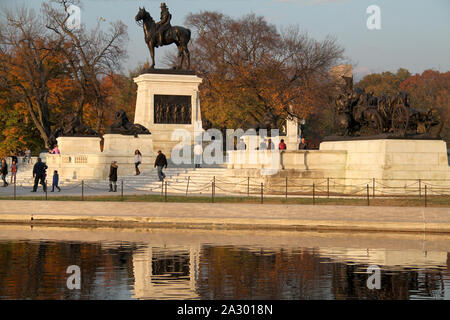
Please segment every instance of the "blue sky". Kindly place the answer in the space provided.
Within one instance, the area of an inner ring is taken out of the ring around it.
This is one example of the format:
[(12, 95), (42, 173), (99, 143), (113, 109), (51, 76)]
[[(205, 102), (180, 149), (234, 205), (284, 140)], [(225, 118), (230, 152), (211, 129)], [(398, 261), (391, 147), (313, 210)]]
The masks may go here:
[[(430, 68), (442, 71), (450, 71), (450, 0), (277, 0), (164, 0), (172, 14), (172, 25), (182, 25), (187, 14), (191, 12), (196, 13), (202, 10), (214, 10), (235, 17), (250, 13), (264, 16), (269, 22), (278, 26), (298, 25), (319, 41), (329, 34), (335, 36), (340, 44), (345, 48), (345, 55), (354, 66), (354, 72), (357, 79), (370, 72), (395, 71), (401, 66), (416, 74)], [(101, 16), (107, 21), (121, 20), (128, 25), (129, 39), (128, 49), (129, 59), (124, 62), (124, 71), (135, 68), (137, 64), (149, 59), (148, 50), (143, 41), (143, 30), (133, 21), (139, 6), (145, 6), (155, 19), (159, 17), (160, 0), (82, 0), (81, 20), (89, 26), (95, 24)], [(366, 26), (367, 15), (366, 8), (370, 5), (378, 5), (381, 10), (381, 30), (369, 30)], [(0, 0), (0, 7), (23, 4), (38, 9), (42, 0)], [(161, 68), (164, 50), (175, 50), (175, 44), (166, 49), (158, 49), (156, 65)]]

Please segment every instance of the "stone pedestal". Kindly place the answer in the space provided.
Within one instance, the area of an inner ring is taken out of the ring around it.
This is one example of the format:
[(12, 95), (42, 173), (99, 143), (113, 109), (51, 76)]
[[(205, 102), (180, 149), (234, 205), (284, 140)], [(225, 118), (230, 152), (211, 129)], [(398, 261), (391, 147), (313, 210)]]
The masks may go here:
[(285, 141), (287, 150), (299, 150), (299, 145), (301, 141), (299, 126), (298, 120), (296, 118), (292, 119), (287, 118), (289, 119), (286, 119), (286, 136)]
[[(149, 129), (152, 134), (154, 151), (161, 150), (169, 157), (173, 147), (179, 143), (179, 140), (173, 141), (172, 136), (175, 129), (185, 129), (191, 136), (191, 144), (193, 144), (194, 138), (194, 131), (199, 131), (195, 127), (195, 123), (201, 123), (201, 117), (198, 87), (202, 79), (192, 74), (179, 74), (149, 73), (141, 75), (134, 79), (138, 87), (137, 92), (137, 98), (134, 123), (143, 125)], [(155, 95), (162, 96), (186, 96), (190, 97), (190, 104), (191, 110), (190, 119), (190, 123), (177, 124), (173, 123), (162, 123), (155, 118)]]
[(103, 153), (110, 155), (117, 155), (134, 156), (135, 150), (137, 149), (144, 155), (155, 155), (155, 152), (153, 150), (153, 140), (152, 135), (139, 135), (136, 137), (128, 135), (114, 134), (104, 134), (104, 142)]
[(100, 147), (100, 143), (101, 139), (98, 137), (58, 137), (57, 140), (58, 147), (61, 153), (68, 154), (88, 154), (99, 153), (101, 152)]
[(381, 139), (377, 140), (330, 141), (320, 143), (320, 151), (335, 151), (339, 150), (347, 152), (346, 166), (345, 167), (347, 179), (366, 178), (391, 179), (420, 179), (424, 180), (431, 179), (450, 179), (450, 170), (448, 164), (446, 144), (443, 140), (423, 140), (401, 139)]

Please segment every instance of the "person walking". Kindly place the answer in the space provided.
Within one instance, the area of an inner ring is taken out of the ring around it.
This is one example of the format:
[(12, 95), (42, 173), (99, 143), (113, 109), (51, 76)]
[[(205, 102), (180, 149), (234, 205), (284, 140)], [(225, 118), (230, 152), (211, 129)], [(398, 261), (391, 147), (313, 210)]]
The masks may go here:
[(117, 161), (112, 161), (111, 163), (109, 175), (109, 184), (110, 188), (109, 192), (117, 192), (117, 184), (118, 172), (118, 168)]
[(159, 181), (163, 181), (163, 180), (166, 176), (162, 171), (164, 167), (167, 168), (167, 161), (166, 156), (160, 151), (162, 150), (158, 150), (158, 154), (155, 161), (154, 167), (158, 168), (157, 169), (157, 170)]
[(138, 149), (136, 151), (135, 149), (134, 161), (135, 165), (136, 175), (139, 175), (140, 173), (138, 166), (142, 163), (142, 155)]
[(7, 180), (6, 182), (6, 177), (8, 173), (8, 167), (5, 159), (2, 159), (1, 162), (1, 168), (0, 172), (2, 176), (3, 183), (3, 187), (7, 187), (8, 185)]
[(202, 160), (203, 149), (201, 143), (199, 142), (195, 145), (194, 150), (194, 160), (195, 168), (200, 168), (200, 167)]
[(57, 188), (59, 193), (61, 190), (62, 189), (58, 186), (59, 180), (59, 175), (57, 170), (54, 170), (53, 178), (52, 183), (52, 188), (51, 192), (54, 192), (54, 189)]
[(11, 174), (11, 181), (10, 183), (12, 184), (14, 179), (14, 183), (16, 183), (16, 176), (18, 164), (17, 163), (17, 157), (13, 157), (12, 159)]
[(47, 190), (46, 182), (45, 181), (47, 165), (43, 163), (41, 158), (37, 158), (37, 162), (35, 164), (33, 168), (33, 173), (34, 183), (33, 190), (30, 192), (36, 192), (38, 187), (38, 183), (40, 183), (43, 187), (43, 191), (46, 192)]

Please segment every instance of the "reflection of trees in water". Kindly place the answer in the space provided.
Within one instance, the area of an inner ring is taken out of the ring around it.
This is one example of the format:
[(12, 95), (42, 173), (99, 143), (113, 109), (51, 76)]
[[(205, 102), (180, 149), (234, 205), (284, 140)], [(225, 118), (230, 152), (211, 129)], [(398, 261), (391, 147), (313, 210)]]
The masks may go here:
[(197, 293), (204, 299), (343, 299), (409, 299), (412, 295), (434, 297), (443, 297), (443, 285), (442, 272), (427, 270), (381, 270), (381, 290), (371, 290), (367, 288), (367, 280), (369, 275), (365, 272), (367, 266), (341, 263), (321, 257), (313, 252), (304, 250), (298, 252), (286, 251), (282, 249), (274, 251), (257, 251), (233, 247), (214, 247), (204, 246), (201, 253), (199, 275), (197, 283)]
[[(132, 279), (133, 272), (131, 256), (132, 252), (129, 248), (125, 250), (118, 248), (103, 250), (101, 244), (97, 243), (30, 242), (0, 242), (0, 297), (12, 299), (57, 299), (90, 298), (94, 289), (94, 280), (99, 278), (99, 269), (102, 269), (101, 275), (105, 284), (110, 285), (112, 281), (121, 279), (123, 275), (119, 274), (117, 266), (121, 266), (127, 270), (128, 276)], [(81, 270), (81, 290), (69, 290), (66, 286), (67, 277), (66, 270), (69, 265), (78, 265)]]
[(360, 265), (355, 265), (339, 263), (333, 263), (332, 278), (332, 289), (335, 299), (390, 299), (399, 300), (410, 299), (412, 294), (423, 296), (439, 297), (443, 297), (443, 293), (441, 289), (442, 276), (441, 272), (437, 272), (414, 270), (406, 270), (399, 271), (385, 270), (381, 269), (381, 289), (367, 289), (367, 280), (370, 274), (364, 273), (366, 268)]
[[(419, 296), (444, 297), (443, 276), (449, 276), (450, 254), (447, 260), (447, 270), (443, 271), (423, 270), (381, 271), (381, 290), (371, 290), (366, 287), (367, 276), (365, 266), (348, 264), (321, 257), (310, 250), (288, 251), (283, 249), (265, 250), (252, 250), (238, 247), (210, 246), (203, 246), (201, 250), (196, 291), (202, 299), (294, 299), (327, 298), (346, 299), (350, 298), (363, 299), (409, 299), (413, 295)], [(107, 290), (113, 290), (118, 283), (124, 283), (125, 278), (129, 286), (134, 286), (134, 277), (132, 256), (137, 247), (128, 245), (104, 246), (100, 243), (32, 242), (0, 242), (0, 298), (19, 299), (39, 299), (108, 298), (114, 294)], [(193, 271), (189, 268), (190, 258), (189, 253), (173, 252), (166, 253), (165, 249), (153, 254), (152, 275), (168, 275), (170, 279), (186, 278)], [(66, 268), (72, 264), (80, 266), (82, 274), (81, 290), (69, 290), (66, 286), (67, 275)], [(154, 281), (166, 281), (164, 276)]]
[(200, 262), (199, 279), (197, 283), (197, 291), (202, 298), (207, 299), (305, 299), (314, 298), (313, 291), (314, 281), (326, 273), (328, 266), (320, 263), (321, 259), (306, 251), (293, 253), (281, 249), (274, 251), (252, 251), (242, 248), (220, 247), (210, 247), (206, 246), (202, 248)]

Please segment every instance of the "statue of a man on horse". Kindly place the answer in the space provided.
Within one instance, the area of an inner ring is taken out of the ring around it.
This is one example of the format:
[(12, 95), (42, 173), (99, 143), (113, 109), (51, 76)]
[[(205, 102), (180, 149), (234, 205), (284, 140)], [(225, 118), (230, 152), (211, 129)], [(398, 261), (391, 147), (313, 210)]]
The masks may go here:
[(136, 22), (142, 23), (145, 37), (145, 41), (149, 49), (152, 60), (151, 68), (153, 69), (155, 65), (155, 47), (165, 46), (174, 43), (177, 45), (179, 62), (176, 69), (182, 69), (185, 59), (187, 62), (187, 69), (190, 70), (190, 54), (188, 48), (188, 44), (191, 37), (191, 32), (189, 29), (179, 26), (171, 26), (170, 21), (172, 17), (165, 3), (161, 3), (161, 19), (157, 24), (145, 8), (140, 8), (135, 18)]

